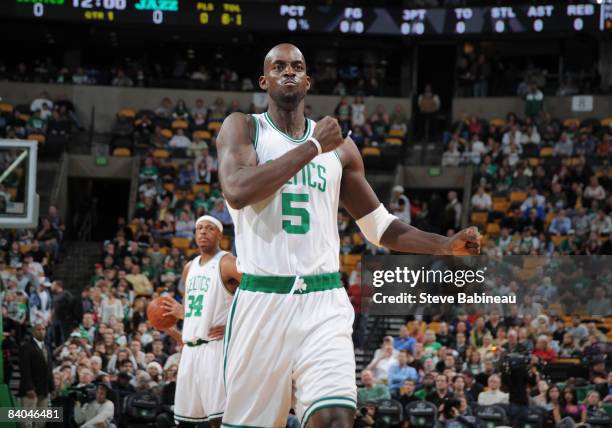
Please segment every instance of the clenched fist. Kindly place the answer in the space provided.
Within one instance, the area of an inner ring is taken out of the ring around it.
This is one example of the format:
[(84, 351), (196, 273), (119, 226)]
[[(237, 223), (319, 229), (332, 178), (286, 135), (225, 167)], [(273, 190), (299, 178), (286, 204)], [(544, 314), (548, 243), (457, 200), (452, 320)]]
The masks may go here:
[(341, 133), (341, 129), (336, 119), (326, 116), (318, 121), (315, 126), (313, 137), (318, 140), (324, 153), (332, 151), (342, 144), (344, 140)]
[(447, 254), (458, 256), (472, 256), (480, 254), (480, 246), (481, 236), (476, 227), (469, 227), (458, 232), (453, 237), (449, 239), (449, 242)]

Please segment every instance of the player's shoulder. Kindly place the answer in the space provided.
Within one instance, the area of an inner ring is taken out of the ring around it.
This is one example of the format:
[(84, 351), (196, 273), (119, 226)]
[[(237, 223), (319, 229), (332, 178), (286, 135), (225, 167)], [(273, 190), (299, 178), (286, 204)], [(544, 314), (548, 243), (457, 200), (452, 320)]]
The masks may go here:
[(184, 264), (183, 271), (185, 272), (189, 271), (190, 268), (192, 264), (195, 259), (190, 260)]
[(351, 165), (355, 162), (362, 162), (361, 155), (359, 149), (354, 141), (348, 135), (345, 139), (345, 142), (336, 149), (343, 168), (345, 168)]
[(241, 112), (234, 112), (227, 116), (224, 121), (223, 124), (228, 126), (241, 128), (246, 127), (250, 127), (255, 120), (252, 115)]
[(219, 262), (222, 270), (225, 267), (234, 267), (236, 263), (236, 257), (231, 253), (227, 252), (221, 256)]
[(241, 134), (251, 136), (254, 132), (256, 124), (256, 120), (252, 115), (239, 112), (233, 112), (224, 120), (220, 134), (222, 141), (224, 135), (232, 135), (227, 141), (233, 142), (240, 141), (239, 139), (233, 138)]

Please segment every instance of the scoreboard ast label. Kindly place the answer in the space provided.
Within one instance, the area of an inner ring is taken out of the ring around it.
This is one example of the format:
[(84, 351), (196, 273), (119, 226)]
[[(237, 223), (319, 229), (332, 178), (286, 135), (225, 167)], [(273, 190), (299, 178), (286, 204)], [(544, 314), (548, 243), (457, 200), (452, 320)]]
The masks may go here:
[(436, 8), (432, 9), (381, 7), (344, 7), (336, 4), (324, 5), (307, 2), (284, 1), (263, 3), (185, 0), (1, 0), (0, 16), (7, 18), (67, 21), (94, 21), (105, 24), (122, 24), (194, 27), (217, 29), (229, 28), (253, 31), (366, 34), (421, 38), (426, 37), (489, 34), (524, 34), (545, 32), (561, 34), (580, 32), (594, 33), (612, 30), (612, 5), (605, 2), (577, 4), (557, 3), (541, 5), (521, 5), (466, 8)]

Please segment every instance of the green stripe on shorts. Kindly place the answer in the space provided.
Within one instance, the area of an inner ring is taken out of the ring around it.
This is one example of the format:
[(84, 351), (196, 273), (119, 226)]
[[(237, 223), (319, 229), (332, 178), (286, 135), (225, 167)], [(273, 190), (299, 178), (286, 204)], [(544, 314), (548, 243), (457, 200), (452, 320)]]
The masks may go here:
[(357, 405), (356, 401), (352, 398), (339, 396), (331, 396), (327, 397), (324, 397), (314, 401), (304, 412), (303, 416), (302, 425), (301, 423), (302, 428), (306, 428), (309, 420), (313, 413), (319, 410), (326, 408), (340, 407), (343, 408), (356, 409)]
[[(239, 289), (245, 291), (270, 293), (285, 294), (289, 294), (294, 287), (296, 276), (265, 276), (246, 274), (242, 276)], [(314, 292), (330, 290), (342, 287), (340, 272), (338, 272), (324, 274), (300, 276), (303, 280), (306, 286), (303, 290), (295, 290), (295, 294), (302, 294)]]

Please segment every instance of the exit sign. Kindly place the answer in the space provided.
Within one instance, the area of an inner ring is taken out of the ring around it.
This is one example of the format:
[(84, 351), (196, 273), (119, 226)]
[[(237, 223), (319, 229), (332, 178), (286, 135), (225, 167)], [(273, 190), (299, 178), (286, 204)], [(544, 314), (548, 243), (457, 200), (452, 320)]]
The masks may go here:
[(429, 168), (429, 175), (433, 177), (442, 175), (441, 174), (441, 168), (439, 167), (433, 167)]
[(95, 165), (98, 166), (107, 166), (108, 164), (108, 158), (105, 156), (97, 156), (95, 159)]

